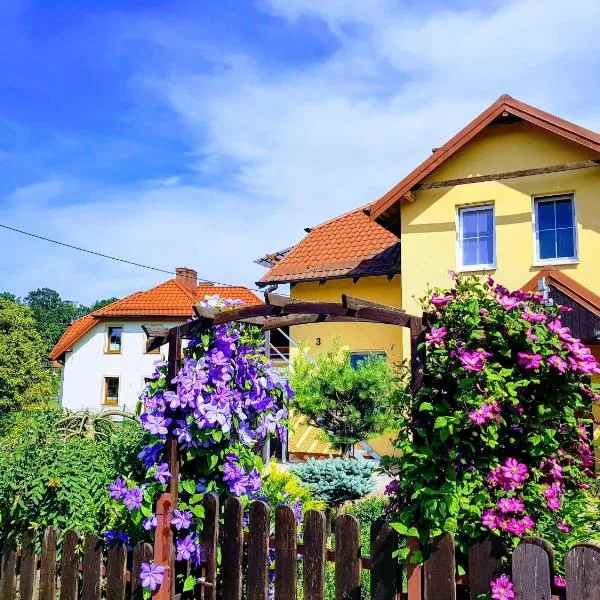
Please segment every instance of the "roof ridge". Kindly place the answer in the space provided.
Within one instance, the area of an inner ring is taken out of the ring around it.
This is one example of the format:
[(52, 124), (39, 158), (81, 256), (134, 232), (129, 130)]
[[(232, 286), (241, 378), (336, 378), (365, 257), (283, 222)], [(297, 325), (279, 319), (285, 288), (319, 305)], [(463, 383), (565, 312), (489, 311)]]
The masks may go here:
[(404, 196), (411, 188), (437, 169), (457, 151), (469, 142), (482, 130), (505, 111), (521, 118), (535, 125), (587, 147), (600, 153), (600, 134), (526, 103), (505, 94), (500, 97), (455, 134), (434, 153), (429, 156), (382, 196), (368, 205), (371, 210), (370, 218), (374, 220)]

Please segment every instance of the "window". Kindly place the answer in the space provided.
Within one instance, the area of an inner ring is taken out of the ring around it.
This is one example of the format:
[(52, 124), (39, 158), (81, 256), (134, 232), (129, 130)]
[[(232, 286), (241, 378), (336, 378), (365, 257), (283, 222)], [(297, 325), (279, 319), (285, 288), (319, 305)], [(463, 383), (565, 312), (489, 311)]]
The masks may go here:
[(537, 198), (534, 201), (534, 213), (536, 248), (536, 257), (537, 261), (545, 263), (572, 261), (577, 261), (576, 228), (574, 210), (574, 199), (572, 195)]
[(386, 359), (386, 352), (371, 351), (365, 352), (353, 352), (350, 357), (351, 364), (354, 369), (356, 369), (359, 363), (364, 361), (369, 357), (378, 357)]
[(494, 207), (490, 205), (466, 207), (459, 209), (458, 239), (459, 243), (459, 267), (474, 270), (495, 267), (495, 238)]
[(122, 344), (122, 326), (109, 326), (107, 329), (107, 338), (106, 353), (120, 353)]
[(119, 377), (105, 377), (104, 381), (103, 404), (106, 405), (114, 406), (118, 405), (119, 395)]

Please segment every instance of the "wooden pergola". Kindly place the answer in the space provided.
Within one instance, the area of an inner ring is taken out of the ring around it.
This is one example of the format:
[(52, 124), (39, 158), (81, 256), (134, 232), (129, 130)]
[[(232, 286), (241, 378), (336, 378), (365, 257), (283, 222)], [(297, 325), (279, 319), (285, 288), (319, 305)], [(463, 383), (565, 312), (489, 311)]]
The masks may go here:
[[(339, 303), (301, 301), (271, 293), (266, 293), (264, 304), (219, 311), (202, 307), (194, 307), (195, 317), (183, 324), (172, 328), (145, 326), (144, 330), (148, 338), (146, 349), (150, 351), (168, 344), (168, 360), (167, 377), (169, 390), (176, 391), (176, 385), (171, 382), (177, 374), (182, 353), (182, 340), (200, 334), (213, 326), (235, 322), (251, 324), (260, 327), (264, 332), (288, 326), (324, 322), (350, 322), (384, 324), (406, 327), (410, 330), (411, 364), (411, 390), (414, 395), (422, 385), (425, 359), (423, 318), (407, 314), (404, 310), (343, 294)], [(155, 594), (155, 600), (171, 600), (174, 596), (174, 562), (171, 523), (172, 514), (178, 500), (179, 460), (177, 440), (171, 426), (166, 441), (169, 468), (171, 475), (168, 492), (161, 495), (157, 503), (156, 512), (158, 523), (156, 530), (154, 554), (156, 564), (166, 568), (163, 584)], [(207, 597), (211, 600), (216, 600), (216, 588), (207, 581)]]

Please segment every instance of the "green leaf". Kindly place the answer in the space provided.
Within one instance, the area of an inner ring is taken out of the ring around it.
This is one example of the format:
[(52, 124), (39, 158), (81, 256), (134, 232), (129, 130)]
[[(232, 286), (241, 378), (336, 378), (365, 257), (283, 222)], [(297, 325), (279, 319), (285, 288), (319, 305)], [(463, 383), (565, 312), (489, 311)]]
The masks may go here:
[(398, 522), (392, 522), (390, 524), (393, 529), (402, 535), (406, 535), (408, 534), (408, 530), (407, 526), (402, 523)]
[(185, 480), (181, 482), (181, 486), (183, 490), (190, 494), (194, 494), (195, 490), (195, 482), (192, 480)]
[(196, 577), (193, 575), (188, 575), (185, 580), (183, 584), (183, 592), (187, 592), (192, 590), (195, 588), (196, 582)]
[(447, 418), (443, 416), (438, 416), (435, 420), (434, 425), (434, 429), (439, 429), (447, 426)]

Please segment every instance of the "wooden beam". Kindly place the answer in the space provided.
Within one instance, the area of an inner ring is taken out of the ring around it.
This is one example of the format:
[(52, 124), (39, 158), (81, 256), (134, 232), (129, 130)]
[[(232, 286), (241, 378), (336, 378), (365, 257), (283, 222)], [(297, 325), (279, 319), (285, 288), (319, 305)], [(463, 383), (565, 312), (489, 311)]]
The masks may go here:
[(319, 322), (362, 322), (366, 323), (373, 322), (365, 319), (359, 319), (355, 317), (343, 316), (331, 316), (315, 314), (302, 314), (298, 315), (290, 315), (279, 317), (268, 318), (262, 327), (263, 331), (269, 331), (279, 328), (305, 324), (309, 324)]
[(368, 300), (347, 295), (348, 294), (342, 294), (342, 304), (348, 308), (356, 310), (367, 307), (372, 308), (376, 308), (401, 313), (405, 313), (406, 311), (402, 309), (395, 307), (378, 303)]
[(416, 184), (411, 191), (434, 189), (490, 181), (494, 181), (519, 178), (566, 171), (591, 168), (600, 166), (600, 160), (588, 160), (584, 161), (576, 162), (530, 169), (476, 176), (426, 183)]
[(162, 345), (166, 344), (170, 329), (168, 328), (160, 326), (147, 325), (143, 325), (142, 328), (147, 337), (146, 348), (146, 352), (150, 352), (161, 347)]
[(265, 302), (270, 305), (283, 307), (289, 304), (294, 303), (299, 303), (304, 301), (291, 298), (281, 295), (268, 292), (264, 294), (265, 298)]

